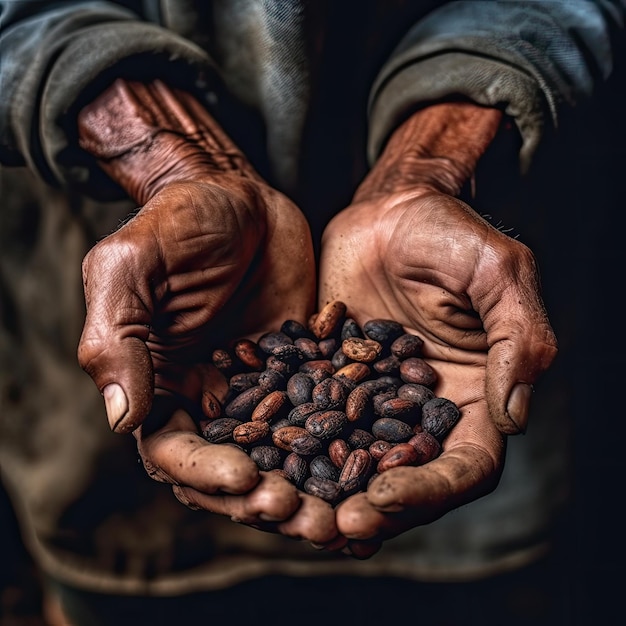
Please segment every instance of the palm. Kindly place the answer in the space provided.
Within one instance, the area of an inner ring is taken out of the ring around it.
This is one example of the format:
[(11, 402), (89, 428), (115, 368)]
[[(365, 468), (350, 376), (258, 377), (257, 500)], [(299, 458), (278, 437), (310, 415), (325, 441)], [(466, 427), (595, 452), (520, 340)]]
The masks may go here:
[[(378, 539), (397, 534), (416, 524), (427, 523), (455, 507), (490, 491), (497, 483), (504, 459), (504, 441), (498, 427), (505, 432), (508, 426), (507, 399), (512, 387), (519, 381), (530, 384), (555, 355), (551, 332), (540, 301), (535, 267), (530, 250), (491, 227), (464, 204), (452, 197), (426, 190), (416, 189), (358, 202), (335, 217), (324, 232), (320, 270), (320, 303), (339, 298), (347, 304), (349, 312), (360, 324), (371, 318), (395, 319), (424, 340), (423, 354), (438, 375), (436, 394), (453, 400), (461, 409), (462, 418), (444, 442), (444, 453), (427, 468), (398, 468), (387, 472), (372, 484), (368, 492), (349, 499), (338, 508), (338, 528), (351, 538)], [(395, 512), (393, 517), (381, 515), (380, 511)]]

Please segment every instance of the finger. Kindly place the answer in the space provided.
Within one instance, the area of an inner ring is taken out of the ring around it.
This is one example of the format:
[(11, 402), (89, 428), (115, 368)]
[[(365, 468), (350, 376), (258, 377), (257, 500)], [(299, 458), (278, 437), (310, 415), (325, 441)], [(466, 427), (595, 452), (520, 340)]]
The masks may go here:
[(143, 427), (136, 431), (139, 451), (148, 473), (157, 480), (190, 487), (203, 493), (225, 492), (235, 494), (247, 493), (256, 486), (260, 479), (258, 467), (250, 457), (236, 446), (210, 443), (197, 434), (194, 422), (185, 411), (177, 409), (164, 426), (147, 436), (143, 435)]
[(354, 540), (348, 542), (344, 550), (344, 553), (357, 559), (361, 560), (365, 560), (370, 558), (380, 550), (383, 544), (379, 541), (352, 541)]
[(367, 492), (349, 498), (337, 508), (337, 524), (340, 532), (351, 539), (365, 540), (375, 538), (383, 539), (397, 535), (412, 527), (430, 523), (450, 511), (489, 493), (498, 485), (504, 463), (505, 441), (487, 414), (484, 404), (478, 403), (464, 407), (461, 419), (444, 442), (444, 451), (439, 457), (422, 466), (396, 467), (383, 473), (370, 483)]
[(519, 278), (510, 281), (510, 286), (501, 293), (498, 298), (483, 316), (484, 325), (487, 332), (489, 347), (486, 372), (486, 394), (490, 415), (501, 432), (505, 434), (517, 434), (526, 430), (533, 383), (551, 364), (557, 354), (557, 342), (540, 296), (538, 274), (531, 251), (519, 244), (525, 253), (515, 270)]
[(335, 522), (335, 512), (331, 505), (319, 498), (305, 493), (300, 493), (301, 505), (292, 517), (276, 526), (277, 530), (283, 535), (297, 539), (306, 540), (320, 546), (333, 545), (336, 549), (338, 539), (341, 543), (345, 542), (345, 538), (338, 538), (338, 531)]
[[(131, 245), (126, 235), (127, 226), (101, 242), (88, 253), (83, 263), (83, 279), (87, 313), (78, 349), (78, 361), (91, 377), (104, 396), (107, 415), (111, 429), (120, 432), (130, 432), (141, 423), (150, 410), (153, 391), (153, 368), (146, 342), (148, 338), (151, 314), (150, 309), (151, 297), (148, 280), (156, 254), (151, 254), (152, 244), (150, 238), (137, 236), (138, 241)], [(141, 245), (145, 246), (140, 260), (134, 256)], [(142, 268), (139, 276), (137, 268)]]
[(273, 472), (261, 472), (260, 480), (252, 490), (244, 494), (236, 495), (221, 493), (210, 494), (190, 487), (182, 486), (174, 486), (173, 490), (177, 498), (186, 505), (229, 517), (234, 521), (250, 525), (262, 527), (265, 522), (282, 522), (291, 517), (301, 505), (302, 501), (295, 486)]

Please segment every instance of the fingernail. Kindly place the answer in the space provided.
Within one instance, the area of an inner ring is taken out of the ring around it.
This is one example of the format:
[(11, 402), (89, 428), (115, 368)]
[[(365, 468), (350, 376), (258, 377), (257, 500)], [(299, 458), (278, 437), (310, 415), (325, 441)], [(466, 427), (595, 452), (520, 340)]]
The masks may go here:
[(121, 422), (127, 413), (129, 408), (127, 397), (119, 384), (113, 383), (106, 386), (103, 390), (105, 405), (107, 416), (111, 430), (115, 432)]
[(524, 433), (527, 427), (530, 398), (533, 390), (531, 385), (518, 382), (512, 390), (507, 405), (507, 413), (510, 419), (515, 425), (520, 433)]

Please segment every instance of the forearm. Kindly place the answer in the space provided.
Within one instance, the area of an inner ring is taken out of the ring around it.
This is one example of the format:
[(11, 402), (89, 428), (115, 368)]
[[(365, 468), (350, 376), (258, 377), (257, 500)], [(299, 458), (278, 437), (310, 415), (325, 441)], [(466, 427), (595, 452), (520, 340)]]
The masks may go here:
[(204, 107), (190, 94), (169, 87), (161, 81), (143, 83), (119, 79), (81, 111), (78, 118), (79, 139), (81, 147), (94, 156), (104, 171), (140, 204), (144, 204), (167, 184), (204, 178), (213, 174), (229, 172), (246, 177), (257, 177), (247, 160)]
[(438, 190), (449, 195), (458, 195), (465, 182), (471, 177), (479, 160), (497, 134), (502, 118), (502, 112), (498, 109), (479, 106), (468, 102), (434, 104), (415, 113), (399, 126), (391, 136), (378, 160), (359, 188), (355, 197), (356, 202), (371, 197), (376, 194), (397, 192), (415, 186), (421, 186)]

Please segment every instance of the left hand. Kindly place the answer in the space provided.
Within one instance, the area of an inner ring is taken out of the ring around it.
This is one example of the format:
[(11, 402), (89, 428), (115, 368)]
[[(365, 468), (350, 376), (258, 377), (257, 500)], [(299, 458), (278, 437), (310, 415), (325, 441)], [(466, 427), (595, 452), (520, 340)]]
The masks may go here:
[(541, 300), (538, 276), (533, 254), (526, 246), (498, 231), (464, 203), (430, 184), (421, 185), (412, 181), (381, 191), (372, 181), (382, 180), (375, 170), (357, 194), (355, 202), (329, 222), (322, 239), (319, 304), (338, 299), (346, 303), (350, 315), (360, 324), (372, 318), (393, 319), (424, 340), (423, 355), (439, 376), (435, 394), (453, 400), (461, 410), (461, 418), (444, 441), (442, 455), (424, 466), (393, 468), (372, 481), (367, 491), (350, 497), (336, 508), (338, 530), (351, 540), (350, 547), (355, 556), (367, 557), (376, 551), (383, 541), (418, 525), (427, 524), (455, 508), (493, 491), (498, 482), (504, 465), (506, 435), (524, 431), (533, 382), (553, 361), (557, 345)]

